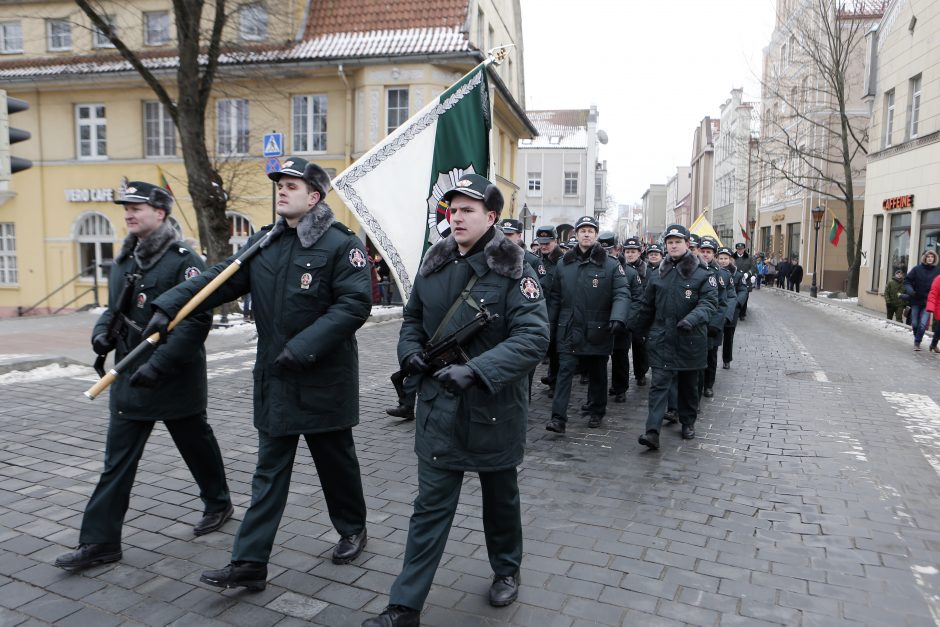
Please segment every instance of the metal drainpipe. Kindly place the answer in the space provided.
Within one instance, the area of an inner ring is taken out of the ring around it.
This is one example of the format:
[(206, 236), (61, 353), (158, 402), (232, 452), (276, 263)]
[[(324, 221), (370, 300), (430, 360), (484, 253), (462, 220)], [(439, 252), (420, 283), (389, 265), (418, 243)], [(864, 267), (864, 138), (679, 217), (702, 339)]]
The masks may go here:
[(338, 73), (346, 88), (345, 126), (344, 151), (345, 167), (349, 167), (352, 162), (351, 156), (352, 150), (352, 107), (353, 97), (352, 90), (344, 70), (343, 64), (341, 62), (338, 67)]

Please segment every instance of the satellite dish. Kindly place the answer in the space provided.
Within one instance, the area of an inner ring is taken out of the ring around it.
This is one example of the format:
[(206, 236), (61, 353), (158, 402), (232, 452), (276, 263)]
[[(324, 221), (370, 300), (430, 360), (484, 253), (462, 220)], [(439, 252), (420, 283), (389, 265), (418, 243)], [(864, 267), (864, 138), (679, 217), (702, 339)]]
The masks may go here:
[(602, 144), (606, 145), (609, 140), (608, 134), (603, 130), (598, 130), (596, 134), (598, 141)]

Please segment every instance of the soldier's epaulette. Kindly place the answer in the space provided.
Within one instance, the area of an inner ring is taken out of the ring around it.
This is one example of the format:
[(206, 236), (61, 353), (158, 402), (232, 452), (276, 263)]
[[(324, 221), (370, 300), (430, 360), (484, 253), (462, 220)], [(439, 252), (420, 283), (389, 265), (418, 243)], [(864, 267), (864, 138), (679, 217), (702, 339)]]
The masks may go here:
[(347, 235), (355, 235), (355, 232), (347, 227), (346, 225), (338, 221), (334, 221), (330, 226), (339, 230), (343, 233)]
[(182, 255), (186, 255), (192, 253), (191, 249), (187, 246), (185, 242), (181, 241), (177, 241), (175, 244), (178, 254)]

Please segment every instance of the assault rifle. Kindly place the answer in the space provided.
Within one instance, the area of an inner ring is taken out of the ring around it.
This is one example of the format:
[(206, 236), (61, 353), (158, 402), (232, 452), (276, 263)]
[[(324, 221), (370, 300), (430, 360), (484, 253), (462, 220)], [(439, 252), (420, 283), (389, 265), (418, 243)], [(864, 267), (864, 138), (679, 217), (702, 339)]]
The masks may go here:
[[(428, 373), (433, 373), (448, 365), (455, 364), (465, 364), (470, 360), (464, 349), (468, 342), (491, 322), (500, 316), (490, 313), (486, 308), (481, 306), (481, 310), (472, 319), (452, 333), (441, 338), (437, 342), (429, 343), (421, 354), (422, 359), (430, 366)], [(406, 394), (403, 384), (405, 377), (418, 373), (402, 369), (392, 374), (390, 378), (400, 399), (405, 398)]]
[[(121, 340), (126, 340), (129, 325), (126, 315), (130, 307), (136, 282), (143, 276), (138, 272), (136, 273), (125, 273), (123, 285), (116, 302), (116, 307), (111, 311), (112, 315), (106, 330), (106, 336), (116, 347)], [(106, 373), (104, 369), (107, 354), (102, 355), (98, 354), (94, 363), (94, 368), (100, 377), (104, 377)]]

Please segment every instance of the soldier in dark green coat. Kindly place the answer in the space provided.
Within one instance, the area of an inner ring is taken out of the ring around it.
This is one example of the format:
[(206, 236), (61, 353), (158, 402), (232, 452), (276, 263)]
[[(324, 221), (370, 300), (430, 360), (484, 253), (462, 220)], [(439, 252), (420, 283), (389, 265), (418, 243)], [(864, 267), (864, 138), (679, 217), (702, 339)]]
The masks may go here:
[(683, 225), (672, 224), (664, 232), (666, 254), (657, 271), (650, 274), (645, 293), (635, 317), (634, 328), (646, 333), (648, 354), (652, 372), (649, 396), (649, 412), (645, 433), (639, 437), (639, 442), (652, 449), (659, 448), (659, 433), (667, 407), (669, 390), (673, 379), (678, 378), (678, 411), (684, 440), (694, 438), (694, 428), (698, 407), (697, 379), (699, 370), (705, 369), (707, 352), (707, 326), (717, 306), (717, 280), (688, 249), (689, 231)]
[(700, 244), (700, 257), (718, 282), (718, 305), (708, 324), (708, 346), (707, 365), (700, 380), (699, 387), (700, 396), (710, 398), (714, 396), (713, 388), (716, 377), (718, 348), (722, 343), (724, 327), (728, 311), (728, 289), (733, 291), (730, 274), (720, 267), (715, 257), (718, 247), (718, 242), (709, 237), (703, 237)]
[[(625, 394), (629, 387), (629, 353), (631, 346), (630, 332), (614, 336), (610, 358), (611, 365), (610, 388), (607, 396), (612, 396), (615, 403), (623, 403), (627, 400)], [(644, 285), (637, 271), (625, 261), (624, 257), (620, 253), (620, 248), (617, 244), (616, 234), (612, 232), (604, 232), (599, 235), (598, 240), (608, 253), (610, 257), (614, 259), (623, 267), (630, 296), (631, 311), (628, 315), (627, 325), (628, 329), (632, 308), (638, 305), (642, 295)], [(589, 407), (590, 402), (581, 408)], [(628, 238), (628, 242), (635, 238)]]
[[(442, 198), (450, 204), (452, 234), (428, 249), (405, 309), (397, 355), (403, 368), (419, 377), (415, 429), (415, 451), (418, 457), (418, 492), (411, 517), (402, 570), (392, 586), (388, 607), (380, 616), (366, 620), (364, 626), (416, 625), (446, 544), (457, 505), (465, 472), (477, 472), (482, 490), (483, 531), (494, 578), (488, 595), (491, 606), (507, 606), (517, 599), (522, 548), (521, 510), (516, 468), (523, 460), (528, 410), (527, 375), (543, 357), (549, 340), (546, 306), (535, 272), (524, 261), (524, 250), (493, 226), (504, 203), (499, 189), (480, 174), (465, 174)], [(452, 364), (432, 373), (421, 354), (430, 339), (443, 337), (469, 322), (482, 309), (498, 316), (466, 345), (467, 364)]]
[[(254, 372), (254, 423), (259, 437), (258, 460), (252, 484), (252, 501), (234, 542), (231, 564), (221, 569), (204, 572), (200, 580), (213, 586), (264, 589), (267, 573), (266, 565), (286, 502), (298, 439), (302, 434), (314, 460), (331, 520), (340, 537), (331, 557), (334, 563), (345, 564), (358, 557), (366, 543), (366, 509), (352, 430), (359, 420), (359, 388), (358, 351), (355, 333), (371, 313), (371, 273), (363, 244), (347, 227), (335, 221), (333, 211), (322, 200), (331, 185), (325, 170), (294, 156), (270, 177), (276, 181), (278, 222), (251, 237), (246, 246), (268, 236), (260, 251), (197, 309), (205, 310), (251, 293), (258, 335), (257, 354)], [(174, 316), (190, 297), (230, 264), (230, 259), (156, 300), (153, 327)]]
[(724, 328), (722, 345), (723, 361), (723, 369), (729, 369), (733, 358), (733, 343), (736, 326), (741, 308), (746, 304), (748, 296), (748, 289), (744, 273), (736, 268), (733, 261), (735, 257), (731, 250), (726, 247), (718, 248), (718, 264), (730, 274), (731, 282), (728, 297), (728, 311)]
[[(200, 496), (204, 504), (204, 517), (193, 529), (198, 536), (218, 529), (233, 513), (219, 447), (206, 417), (207, 384), (204, 342), (211, 324), (209, 313), (191, 317), (179, 325), (169, 341), (159, 346), (129, 377), (118, 377), (110, 390), (110, 416), (105, 453), (105, 467), (83, 516), (78, 550), (57, 557), (55, 565), (71, 571), (121, 559), (121, 532), (138, 464), (155, 421), (162, 420), (200, 488)], [(124, 205), (128, 235), (110, 271), (108, 308), (96, 322), (92, 335), (92, 348), (102, 356), (115, 349), (118, 362), (148, 336), (140, 333), (151, 317), (150, 302), (182, 281), (195, 280), (205, 267), (201, 257), (184, 245), (166, 219), (172, 208), (170, 192), (146, 182), (130, 182), (118, 204)]]
[(559, 372), (553, 400), (551, 420), (546, 424), (546, 430), (565, 434), (572, 381), (580, 359), (589, 379), (588, 400), (589, 428), (598, 428), (606, 412), (607, 398), (607, 361), (613, 347), (613, 336), (625, 334), (631, 305), (626, 276), (622, 265), (608, 254), (597, 241), (599, 226), (594, 216), (583, 216), (576, 221), (577, 245), (563, 256), (556, 269), (549, 300), (549, 315), (551, 323), (557, 327), (557, 343), (559, 355)]

